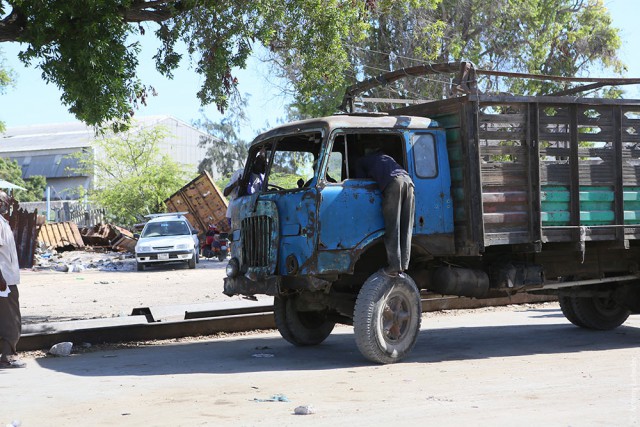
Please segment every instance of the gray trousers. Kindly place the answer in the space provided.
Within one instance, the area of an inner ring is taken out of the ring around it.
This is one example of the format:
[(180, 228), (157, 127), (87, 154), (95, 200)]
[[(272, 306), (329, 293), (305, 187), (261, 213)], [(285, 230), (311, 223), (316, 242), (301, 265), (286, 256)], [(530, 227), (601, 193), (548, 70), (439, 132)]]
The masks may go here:
[(408, 269), (410, 257), (412, 232), (413, 229), (415, 204), (414, 197), (414, 185), (411, 179), (405, 176), (400, 176), (391, 181), (386, 187), (383, 193), (382, 209), (385, 226), (384, 242), (387, 254), (387, 260), (389, 265), (389, 269), (393, 271), (404, 271)]
[(21, 335), (21, 314), (19, 304), (19, 295), (18, 286), (14, 285), (10, 285), (11, 292), (8, 297), (0, 297), (0, 351), (3, 359), (11, 355), (16, 353), (16, 347)]

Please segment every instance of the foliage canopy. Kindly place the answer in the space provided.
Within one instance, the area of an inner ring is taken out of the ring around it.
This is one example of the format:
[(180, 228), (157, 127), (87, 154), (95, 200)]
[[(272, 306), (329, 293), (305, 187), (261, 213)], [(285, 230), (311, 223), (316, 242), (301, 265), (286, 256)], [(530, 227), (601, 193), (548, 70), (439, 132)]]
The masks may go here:
[[(481, 69), (567, 76), (584, 76), (595, 73), (611, 72), (621, 74), (626, 68), (617, 55), (621, 42), (618, 30), (613, 27), (611, 17), (602, 0), (377, 0), (367, 16), (370, 30), (362, 41), (351, 41), (347, 46), (350, 66), (344, 80), (350, 84), (396, 70), (423, 64), (465, 60), (473, 62)], [(300, 118), (334, 113), (344, 94), (345, 89), (320, 83), (312, 90), (299, 80), (300, 72), (294, 56), (286, 51), (273, 51), (271, 59), (278, 67), (279, 73), (289, 81), (291, 93), (295, 100), (292, 106), (292, 118)], [(401, 80), (391, 85), (370, 91), (367, 96), (376, 98), (439, 99), (447, 94), (451, 76), (447, 74)], [(482, 91), (509, 92), (525, 95), (538, 95), (565, 88), (566, 83), (550, 83), (534, 80), (485, 78), (479, 82)], [(372, 107), (382, 110), (390, 108), (390, 104), (379, 104)], [(614, 91), (610, 95), (620, 94)]]
[(62, 101), (76, 117), (90, 125), (99, 125), (106, 121), (129, 119), (138, 103), (144, 103), (153, 90), (137, 77), (138, 55), (140, 47), (136, 37), (151, 27), (162, 44), (154, 57), (158, 71), (169, 79), (183, 58), (177, 46), (183, 44), (193, 66), (203, 79), (197, 95), (203, 106), (214, 102), (221, 111), (227, 108), (230, 96), (235, 92), (238, 82), (232, 71), (234, 67), (243, 67), (257, 43), (273, 51), (295, 52), (300, 90), (308, 96), (317, 86), (318, 81), (330, 82), (342, 79), (347, 60), (343, 41), (359, 39), (365, 27), (363, 19), (364, 2), (352, 0), (258, 0), (249, 2), (240, 0), (207, 1), (190, 0), (0, 0), (0, 42), (22, 42), (27, 47), (18, 55), (25, 64), (39, 67), (46, 82), (59, 86), (63, 93)]

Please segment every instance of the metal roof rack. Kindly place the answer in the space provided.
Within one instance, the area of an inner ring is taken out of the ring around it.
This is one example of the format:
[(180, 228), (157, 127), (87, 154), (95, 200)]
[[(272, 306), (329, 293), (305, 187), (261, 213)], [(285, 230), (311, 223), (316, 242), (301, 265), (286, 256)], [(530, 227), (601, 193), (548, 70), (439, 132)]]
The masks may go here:
[(589, 77), (573, 77), (489, 70), (479, 69), (470, 61), (453, 62), (428, 64), (404, 68), (381, 74), (350, 86), (346, 90), (341, 104), (338, 108), (339, 111), (350, 113), (354, 112), (354, 104), (356, 100), (364, 102), (413, 103), (417, 100), (408, 100), (368, 98), (356, 98), (363, 93), (377, 87), (385, 86), (400, 79), (434, 74), (455, 74), (455, 78), (451, 79), (451, 96), (471, 94), (478, 94), (477, 75), (483, 75), (501, 77), (531, 79), (547, 81), (583, 83), (590, 83), (553, 93), (538, 95), (557, 96), (564, 96), (577, 94), (581, 92), (607, 86), (612, 86), (640, 84), (640, 78), (611, 78)]
[(145, 218), (154, 218), (166, 216), (183, 216), (189, 213), (187, 212), (171, 212), (169, 213), (161, 213), (151, 214), (145, 215)]

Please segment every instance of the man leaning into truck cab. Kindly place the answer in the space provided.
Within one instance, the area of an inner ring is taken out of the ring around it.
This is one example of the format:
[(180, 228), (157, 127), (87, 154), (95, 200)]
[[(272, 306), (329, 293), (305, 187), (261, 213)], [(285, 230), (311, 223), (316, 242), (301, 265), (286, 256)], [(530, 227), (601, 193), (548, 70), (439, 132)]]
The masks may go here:
[(414, 184), (408, 173), (390, 156), (383, 153), (381, 149), (374, 149), (366, 148), (364, 156), (357, 160), (356, 177), (361, 178), (370, 178), (376, 182), (382, 194), (382, 211), (385, 227), (384, 242), (387, 254), (388, 266), (381, 270), (389, 276), (398, 276), (408, 269), (410, 256), (412, 232), (414, 219)]
[(264, 181), (266, 169), (266, 151), (263, 147), (257, 154), (252, 166), (248, 184), (247, 189), (247, 194), (250, 195), (254, 194), (258, 192), (262, 189), (262, 185)]

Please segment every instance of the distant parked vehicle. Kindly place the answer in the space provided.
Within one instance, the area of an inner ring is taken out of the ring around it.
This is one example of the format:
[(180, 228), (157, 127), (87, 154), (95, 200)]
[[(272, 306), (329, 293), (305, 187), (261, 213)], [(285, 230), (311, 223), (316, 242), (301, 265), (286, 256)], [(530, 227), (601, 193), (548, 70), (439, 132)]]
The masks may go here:
[(190, 269), (194, 269), (199, 261), (199, 246), (198, 231), (194, 229), (185, 216), (186, 212), (158, 214), (146, 216), (151, 218), (144, 227), (135, 248), (137, 270), (142, 271), (149, 265), (174, 262), (186, 262)]

